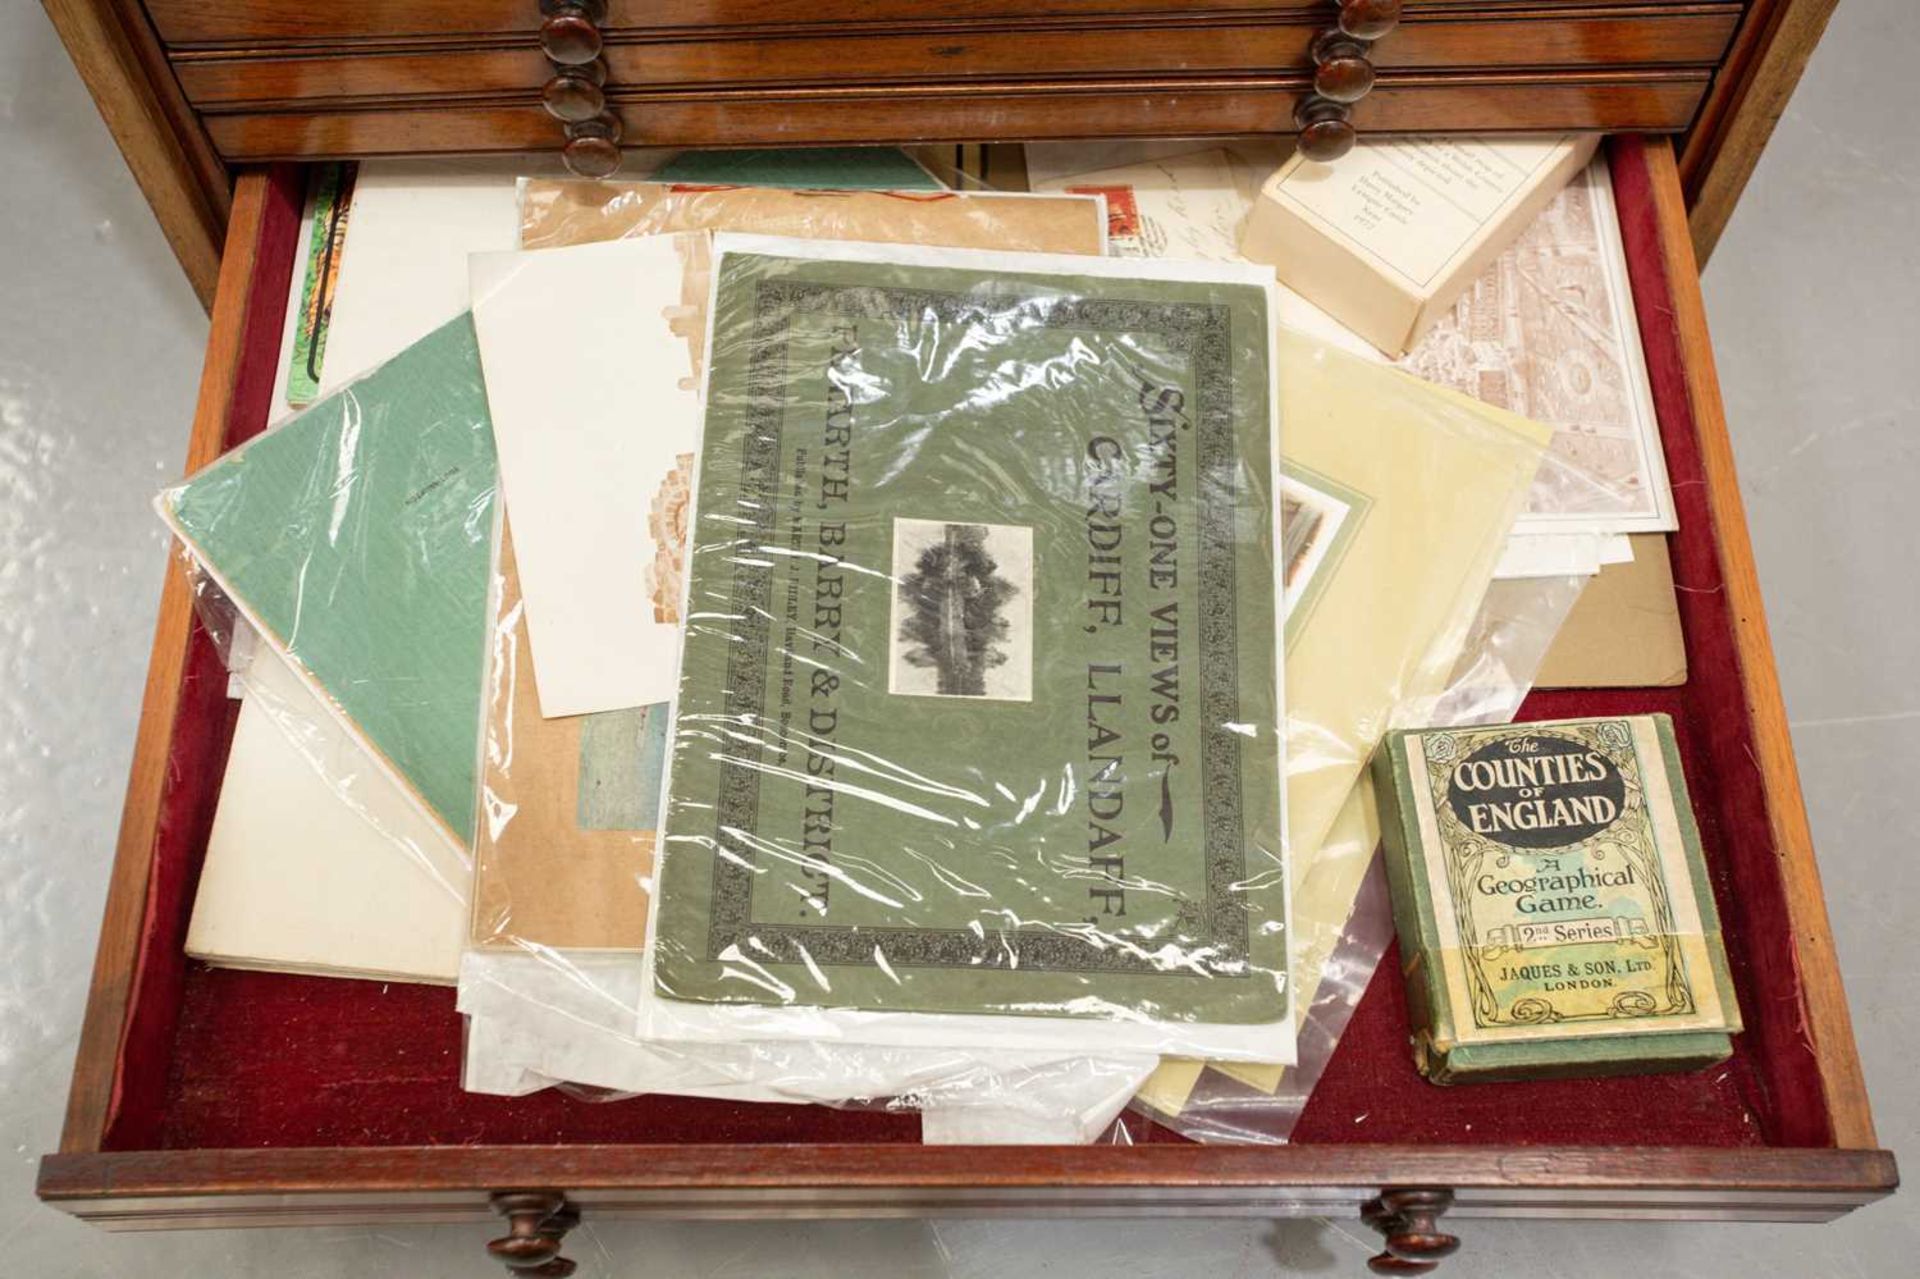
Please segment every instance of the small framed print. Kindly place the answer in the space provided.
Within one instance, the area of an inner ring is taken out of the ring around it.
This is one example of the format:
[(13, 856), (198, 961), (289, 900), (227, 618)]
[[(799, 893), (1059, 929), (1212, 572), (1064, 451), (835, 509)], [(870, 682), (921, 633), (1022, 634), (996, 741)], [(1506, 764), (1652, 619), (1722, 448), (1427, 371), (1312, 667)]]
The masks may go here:
[(1314, 484), (1305, 472), (1283, 474), (1280, 482), (1282, 575), (1285, 611), (1289, 622), (1296, 606), (1313, 597), (1324, 582), (1320, 574), (1338, 560), (1337, 552), (1352, 531), (1346, 527), (1356, 503), (1332, 491), (1332, 484)]
[(1026, 702), (1032, 699), (1034, 576), (1032, 529), (1026, 527), (965, 522), (896, 518), (893, 525), (892, 574), (894, 585), (890, 623), (889, 692), (893, 694)]

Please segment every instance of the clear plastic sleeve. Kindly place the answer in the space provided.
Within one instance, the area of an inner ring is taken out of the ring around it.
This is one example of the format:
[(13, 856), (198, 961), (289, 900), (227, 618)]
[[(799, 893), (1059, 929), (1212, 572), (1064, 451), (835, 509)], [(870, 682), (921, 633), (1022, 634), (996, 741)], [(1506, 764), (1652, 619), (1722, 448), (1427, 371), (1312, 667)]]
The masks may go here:
[(642, 993), (644, 1034), (716, 1039), (830, 1038), (870, 1043), (1055, 1044), (1265, 1060), (1291, 1051), (1282, 814), (1271, 282), (1252, 269), (723, 238), (717, 242), (706, 426), (696, 467), (686, 619), (651, 952), (656, 982)]
[[(472, 324), (463, 315), (274, 430), (234, 450), (160, 495), (155, 505), (190, 557), (202, 617), (249, 695), (255, 697), (342, 801), (376, 824), (385, 813), (388, 844), (463, 902), (468, 892), (481, 661), (496, 518), (496, 466)], [(250, 674), (251, 663), (279, 662), (296, 678), (283, 681), (278, 667)]]
[[(1299, 482), (1289, 519), (1287, 632), (1288, 726), (1287, 779), (1294, 907), (1294, 963), (1300, 1000), (1302, 1050), (1330, 1047), (1363, 986), (1324, 985), (1328, 973), (1370, 974), (1379, 951), (1338, 950), (1377, 837), (1364, 796), (1364, 765), (1388, 729), (1427, 723), (1444, 714), (1512, 714), (1577, 588), (1541, 581), (1493, 583), (1493, 573), (1548, 439), (1546, 429), (1299, 332), (1284, 332), (1280, 340), (1283, 473)], [(1203, 1073), (1200, 1061), (1164, 1065), (1142, 1095), (1149, 1113), (1178, 1120)], [(1279, 1063), (1238, 1068), (1271, 1091), (1284, 1075)]]
[[(921, 1036), (893, 1046), (859, 1040), (684, 1042), (650, 1032), (640, 1016), (667, 706), (653, 703), (570, 717), (542, 714), (541, 628), (528, 614), (535, 573), (517, 528), (503, 535), (490, 635), (473, 939), (461, 975), (461, 1006), (469, 1022), (466, 1081), (471, 1089), (513, 1093), (568, 1082), (611, 1090), (903, 1106), (921, 1110), (926, 1140), (1089, 1141), (1109, 1124), (1157, 1061), (1144, 1050), (1092, 1050), (1057, 1033), (1025, 1046)], [(930, 244), (1016, 244), (1097, 254), (1105, 241), (1103, 207), (1090, 198), (836, 196), (741, 189), (686, 191), (645, 184), (559, 184), (525, 183), (526, 243), (543, 251), (475, 267), (475, 303), (499, 434), (519, 429), (508, 383), (541, 360), (541, 317), (530, 309), (512, 326), (516, 297), (553, 300), (552, 274), (596, 258), (561, 294), (574, 301), (596, 286), (636, 294), (645, 286), (619, 273), (665, 266), (663, 243), (675, 244), (681, 286), (623, 328), (626, 349), (585, 366), (618, 369), (615, 426), (624, 428), (635, 397), (656, 405), (648, 425), (660, 432), (662, 399), (704, 371), (710, 257), (705, 239), (683, 234), (690, 229), (752, 227)], [(625, 566), (601, 555), (599, 568), (634, 582), (667, 625), (678, 624), (692, 458), (698, 437), (691, 435), (636, 482), (647, 496), (640, 554)], [(533, 517), (540, 500), (502, 435), (503, 484), (515, 522)], [(557, 405), (528, 398), (530, 426), (593, 430), (592, 412)]]
[(472, 952), (462, 968), (459, 1007), (469, 1020), (464, 1085), (472, 1091), (517, 1095), (564, 1083), (594, 1087), (609, 1096), (674, 1094), (743, 1101), (807, 1103), (917, 1111), (922, 1115), (923, 1141), (944, 1143), (1085, 1143), (1094, 1139), (1114, 1120), (1158, 1062), (1147, 1054), (1089, 1055), (1070, 1047), (1025, 1052), (795, 1041), (716, 1044), (638, 1038), (632, 1031), (632, 1012), (646, 976), (640, 963), (618, 957), (543, 957)]
[[(1297, 1064), (1293, 1068), (1247, 1067), (1224, 1063), (1168, 1062), (1143, 1090), (1134, 1108), (1160, 1123), (1199, 1141), (1286, 1143), (1395, 933), (1392, 912), (1379, 850), (1379, 829), (1369, 778), (1361, 776), (1316, 857), (1296, 907), (1294, 960), (1304, 1005)], [(1587, 580), (1581, 576), (1492, 582), (1444, 692), (1433, 702), (1429, 721), (1438, 727), (1502, 723), (1511, 720), (1533, 685), (1533, 676)]]

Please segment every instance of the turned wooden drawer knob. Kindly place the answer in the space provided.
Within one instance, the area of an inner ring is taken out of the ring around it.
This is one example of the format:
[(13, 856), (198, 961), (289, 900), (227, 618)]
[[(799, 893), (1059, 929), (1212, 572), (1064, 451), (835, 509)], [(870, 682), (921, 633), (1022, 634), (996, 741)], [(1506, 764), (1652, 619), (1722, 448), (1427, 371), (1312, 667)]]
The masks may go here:
[(1367, 56), (1368, 44), (1339, 30), (1324, 32), (1313, 43), (1310, 53), (1315, 64), (1314, 91), (1319, 97), (1338, 103), (1352, 103), (1365, 96), (1374, 86), (1375, 71)]
[(606, 110), (606, 102), (602, 86), (605, 80), (605, 64), (595, 61), (578, 66), (563, 67), (544, 85), (542, 99), (546, 110), (557, 119), (570, 123), (593, 120)]
[(621, 161), (619, 142), (622, 129), (617, 117), (608, 113), (591, 120), (570, 124), (567, 129), (568, 140), (563, 149), (563, 158), (570, 171), (580, 177), (597, 179), (609, 177), (618, 169)]
[(548, 58), (557, 65), (576, 66), (593, 62), (602, 53), (603, 41), (598, 23), (604, 18), (604, 6), (596, 0), (541, 0), (543, 20), (540, 32), (541, 47)]
[(1342, 0), (1338, 24), (1340, 30), (1349, 36), (1366, 41), (1377, 40), (1394, 29), (1401, 17), (1402, 0)]
[(1348, 153), (1354, 145), (1357, 135), (1351, 121), (1351, 108), (1346, 104), (1315, 96), (1302, 100), (1295, 112), (1295, 122), (1298, 133), (1297, 150), (1311, 161), (1326, 162), (1336, 160)]
[(580, 1222), (579, 1212), (566, 1203), (564, 1196), (553, 1192), (502, 1192), (491, 1197), (494, 1211), (508, 1220), (510, 1233), (487, 1244), (488, 1253), (507, 1267), (510, 1274), (525, 1279), (567, 1279), (576, 1269), (575, 1263), (560, 1255), (565, 1234)]
[(1458, 1238), (1439, 1229), (1440, 1218), (1454, 1203), (1453, 1191), (1442, 1189), (1388, 1189), (1362, 1207), (1362, 1220), (1384, 1237), (1385, 1250), (1369, 1260), (1369, 1270), (1379, 1275), (1414, 1275), (1430, 1273), (1461, 1245)]
[(566, 125), (563, 157), (569, 170), (578, 176), (597, 179), (611, 176), (620, 166), (621, 123), (609, 109), (606, 94), (607, 65), (600, 57), (603, 46), (600, 25), (606, 18), (606, 0), (540, 0), (542, 23), (539, 42), (555, 73), (542, 88), (542, 104), (548, 113)]

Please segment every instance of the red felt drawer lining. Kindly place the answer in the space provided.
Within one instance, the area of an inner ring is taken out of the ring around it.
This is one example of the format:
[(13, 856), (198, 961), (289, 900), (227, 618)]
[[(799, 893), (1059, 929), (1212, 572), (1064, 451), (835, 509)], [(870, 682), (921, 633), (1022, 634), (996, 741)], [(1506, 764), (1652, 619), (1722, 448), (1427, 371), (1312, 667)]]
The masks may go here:
[[(1803, 991), (1748, 716), (1661, 249), (1649, 169), (1638, 139), (1614, 143), (1615, 187), (1681, 527), (1671, 546), (1692, 678), (1682, 689), (1540, 693), (1526, 701), (1522, 718), (1661, 710), (1673, 716), (1728, 936), (1735, 979), (1748, 1028), (1729, 1063), (1708, 1071), (1650, 1078), (1434, 1089), (1412, 1071), (1396, 953), (1389, 952), (1294, 1135), (1298, 1142), (1440, 1142), (1464, 1144), (1831, 1145), (1831, 1130), (1814, 1056), (1803, 1030)], [(458, 1088), (461, 1030), (451, 990), (216, 970), (185, 960), (180, 950), (233, 719), (213, 644), (196, 630), (175, 736), (131, 1014), (123, 1046), (106, 1149), (550, 1143), (753, 1142), (872, 1142), (917, 1140), (917, 1120), (884, 1113), (651, 1098), (599, 1103), (553, 1092), (516, 1100), (468, 1095)], [(300, 172), (276, 172), (229, 423), (229, 444), (255, 433), (265, 421), (298, 221)], [(1175, 1140), (1165, 1129), (1136, 1123), (1136, 1140)]]

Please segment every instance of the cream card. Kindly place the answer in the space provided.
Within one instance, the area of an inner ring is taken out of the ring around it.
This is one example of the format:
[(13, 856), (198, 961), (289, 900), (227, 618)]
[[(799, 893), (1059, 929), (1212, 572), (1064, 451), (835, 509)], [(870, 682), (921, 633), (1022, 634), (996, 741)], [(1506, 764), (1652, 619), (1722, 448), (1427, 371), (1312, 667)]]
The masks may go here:
[(242, 677), (248, 688), (231, 748), (185, 946), (187, 954), (219, 966), (453, 984), (466, 935), (466, 858), (269, 645), (258, 646)]
[(1562, 139), (1484, 141), (1479, 138), (1413, 138), (1394, 146), (1360, 148), (1336, 165), (1300, 164), (1281, 188), (1282, 196), (1334, 234), (1402, 278), (1407, 285), (1422, 292), (1434, 286), (1446, 269), (1467, 251), (1478, 235), (1522, 192), (1565, 153)]
[(477, 254), (469, 262), (472, 297), (505, 498), (511, 515), (540, 709), (549, 718), (671, 701), (677, 668), (683, 516), (700, 424), (689, 346), (683, 338), (682, 254), (700, 249), (696, 237), (651, 236), (565, 249)]

